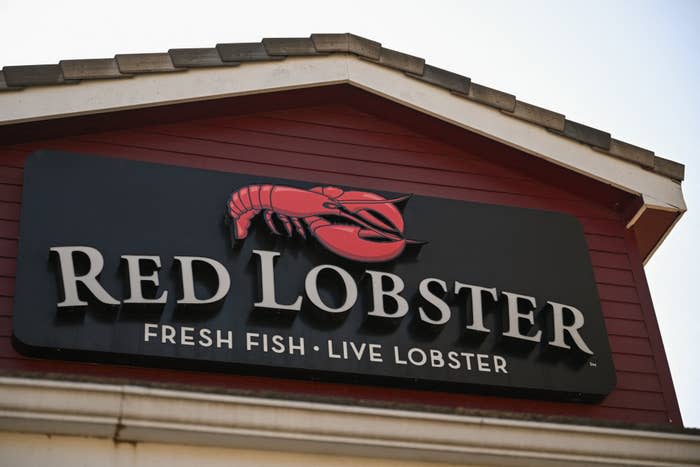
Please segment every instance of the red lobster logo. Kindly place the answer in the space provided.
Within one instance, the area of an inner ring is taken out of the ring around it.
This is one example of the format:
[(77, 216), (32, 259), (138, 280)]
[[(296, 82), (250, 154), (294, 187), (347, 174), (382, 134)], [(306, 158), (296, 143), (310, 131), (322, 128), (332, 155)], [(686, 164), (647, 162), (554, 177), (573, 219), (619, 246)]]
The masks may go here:
[(227, 202), (227, 214), (231, 224), (234, 240), (246, 239), (252, 218), (263, 210), (266, 224), (273, 233), (280, 235), (273, 221), (273, 213), (280, 220), (289, 236), (293, 235), (294, 229), (302, 238), (307, 239), (307, 230), (327, 249), (340, 256), (359, 262), (382, 262), (392, 260), (401, 254), (407, 244), (420, 243), (403, 238), (404, 223), (402, 215), (395, 205), (407, 199), (410, 195), (389, 199), (373, 193), (360, 191), (345, 191), (334, 186), (314, 187), (309, 190), (285, 186), (271, 185), (249, 185), (233, 193)]

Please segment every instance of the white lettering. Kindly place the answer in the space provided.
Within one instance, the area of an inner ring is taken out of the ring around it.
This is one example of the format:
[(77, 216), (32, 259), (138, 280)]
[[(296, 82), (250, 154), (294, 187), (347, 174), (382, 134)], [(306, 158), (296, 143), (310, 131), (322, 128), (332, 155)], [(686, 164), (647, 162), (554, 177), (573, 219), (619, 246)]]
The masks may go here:
[[(400, 277), (394, 274), (383, 272), (369, 270), (365, 272), (371, 276), (373, 303), (373, 309), (368, 312), (368, 316), (384, 317), (389, 318), (400, 318), (406, 315), (409, 309), (408, 302), (399, 294), (404, 288), (404, 282)], [(384, 308), (384, 296), (393, 299), (397, 307), (396, 311), (390, 314), (387, 313)], [(392, 282), (392, 288), (389, 290), (383, 290), (383, 278), (389, 278)]]
[(429, 287), (430, 283), (438, 283), (444, 292), (447, 292), (447, 286), (446, 282), (439, 279), (432, 278), (428, 278), (421, 281), (419, 285), (419, 292), (422, 297), (437, 308), (440, 312), (440, 318), (434, 319), (430, 318), (424, 310), (422, 306), (418, 308), (420, 319), (428, 324), (441, 325), (447, 323), (451, 316), (451, 311), (448, 305), (441, 299), (430, 291)]
[(191, 327), (180, 327), (180, 341), (181, 345), (195, 346), (194, 338), (192, 334), (195, 329)]
[[(309, 299), (315, 306), (324, 311), (331, 313), (341, 313), (350, 309), (356, 302), (358, 293), (355, 282), (348, 272), (337, 266), (325, 264), (314, 267), (306, 276), (305, 285), (306, 293)], [(326, 269), (331, 270), (337, 273), (344, 285), (345, 289), (345, 301), (339, 308), (333, 308), (324, 303), (319, 294), (317, 281), (319, 273)]]
[(221, 348), (223, 344), (226, 344), (229, 349), (233, 349), (233, 335), (232, 331), (226, 331), (226, 338), (221, 337), (223, 334), (221, 330), (216, 330), (216, 344), (217, 348)]
[(246, 350), (249, 351), (253, 349), (251, 348), (258, 346), (259, 344), (257, 340), (259, 338), (259, 334), (257, 333), (248, 332), (247, 334), (246, 332)]
[[(524, 320), (534, 326), (534, 316), (533, 312), (536, 307), (536, 302), (534, 297), (508, 292), (502, 292), (507, 298), (508, 324), (508, 329), (502, 335), (518, 339), (538, 342), (541, 338), (541, 329), (532, 336), (520, 333), (519, 321)], [(526, 300), (531, 304), (532, 308), (523, 313), (520, 313), (518, 299)]]
[(375, 362), (379, 363), (383, 362), (383, 358), (381, 352), (381, 345), (379, 344), (369, 344), (369, 358), (371, 362)]
[[(182, 283), (183, 297), (176, 303), (184, 305), (204, 305), (217, 303), (226, 296), (230, 288), (230, 277), (225, 267), (217, 261), (206, 257), (178, 256), (174, 256), (174, 260), (180, 263)], [(200, 299), (195, 296), (193, 264), (197, 262), (209, 265), (215, 272), (217, 276), (217, 288), (214, 294), (208, 299)]]
[[(560, 304), (549, 300), (548, 304), (552, 306), (553, 311), (554, 331), (554, 338), (548, 344), (555, 346), (568, 349), (572, 348), (565, 342), (564, 332), (568, 332), (571, 337), (580, 350), (588, 354), (593, 354), (580, 335), (578, 331), (584, 324), (584, 317), (581, 311), (571, 306)], [(574, 318), (574, 323), (568, 326), (564, 325), (564, 311), (570, 311)]]
[(153, 329), (158, 329), (159, 324), (149, 323), (145, 323), (144, 326), (144, 340), (145, 342), (149, 342), (151, 337), (157, 337), (157, 333), (156, 332), (152, 332)]
[(211, 338), (211, 330), (206, 328), (202, 328), (199, 333), (200, 337), (198, 344), (204, 347), (209, 347), (211, 346), (213, 342)]
[(490, 330), (484, 326), (484, 313), (482, 295), (485, 292), (489, 293), (496, 302), (497, 298), (497, 290), (494, 288), (488, 288), (462, 283), (455, 280), (455, 294), (457, 294), (463, 289), (469, 289), (471, 297), (472, 320), (472, 324), (466, 326), (466, 328), (471, 330), (488, 333)]
[[(50, 252), (55, 252), (58, 256), (63, 286), (64, 300), (56, 305), (60, 308), (67, 307), (87, 306), (88, 302), (79, 299), (77, 284), (82, 283), (92, 294), (99, 302), (108, 305), (119, 305), (119, 301), (113, 298), (99, 283), (97, 279), (104, 266), (104, 259), (100, 252), (95, 248), (83, 246), (56, 247), (50, 248)], [(74, 253), (79, 253), (85, 255), (88, 259), (89, 265), (88, 270), (85, 274), (80, 276), (76, 275), (74, 260)]]
[(431, 349), (430, 351), (431, 365), (433, 367), (443, 367), (445, 364), (443, 357), (442, 352), (436, 349)]
[(477, 357), (478, 367), (478, 371), (483, 372), (489, 372), (491, 371), (487, 361), (488, 357), (488, 355), (482, 354), (478, 354)]
[(258, 302), (254, 304), (255, 307), (284, 310), (299, 311), (303, 300), (301, 296), (297, 296), (296, 300), (292, 304), (285, 305), (278, 303), (276, 299), (275, 289), (274, 266), (274, 258), (281, 255), (280, 253), (271, 251), (259, 250), (253, 250), (253, 254), (260, 256), (260, 268), (259, 273), (262, 295), (262, 299)]
[(162, 325), (161, 330), (162, 328), (161, 343), (168, 343), (175, 344), (176, 329), (172, 326), (168, 325)]
[(399, 354), (399, 350), (398, 346), (394, 346), (394, 360), (396, 364), (406, 365), (407, 363), (407, 361), (402, 359), (401, 358)]
[(508, 373), (506, 369), (506, 360), (502, 357), (497, 355), (495, 356), (494, 357), (494, 369), (496, 373), (497, 373), (501, 372), (506, 374)]
[[(127, 304), (162, 304), (167, 302), (167, 291), (163, 291), (159, 298), (149, 299), (143, 297), (142, 282), (148, 282), (152, 283), (154, 287), (158, 287), (159, 283), (158, 271), (161, 267), (160, 256), (155, 256), (122, 255), (121, 258), (126, 261), (128, 273), (129, 283), (130, 297), (123, 301)], [(141, 268), (141, 262), (152, 262), (155, 266), (156, 270), (149, 275), (143, 275)]]
[[(427, 361), (427, 355), (422, 349), (418, 348), (411, 348), (408, 352), (408, 359), (412, 364), (416, 366), (420, 366), (424, 365)], [(418, 355), (418, 357), (415, 356)]]

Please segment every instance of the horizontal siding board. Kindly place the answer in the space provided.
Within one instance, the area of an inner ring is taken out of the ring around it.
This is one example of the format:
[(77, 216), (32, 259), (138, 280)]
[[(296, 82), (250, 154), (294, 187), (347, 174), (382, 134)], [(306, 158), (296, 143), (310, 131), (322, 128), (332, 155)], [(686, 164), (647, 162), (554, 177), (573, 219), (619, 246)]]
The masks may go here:
[(618, 286), (598, 283), (598, 289), (599, 295), (602, 300), (619, 301), (621, 302), (638, 303), (639, 299), (635, 287)]
[(17, 240), (5, 239), (0, 239), (0, 256), (6, 258), (16, 258), (18, 249), (18, 244)]
[(19, 231), (19, 223), (16, 221), (12, 221), (0, 220), (0, 238), (9, 239), (17, 239)]
[(590, 249), (607, 252), (626, 252), (626, 244), (624, 238), (602, 235), (587, 235), (586, 239)]
[(606, 317), (605, 322), (606, 328), (609, 335), (637, 337), (648, 337), (648, 336), (644, 322), (635, 320), (611, 318)]
[(10, 277), (14, 277), (16, 273), (16, 258), (0, 258), (0, 276)]
[(0, 184), (0, 201), (5, 202), (10, 202), (19, 203), (21, 200), (21, 186), (17, 185)]
[(662, 389), (657, 375), (655, 374), (635, 373), (633, 372), (617, 371), (617, 389), (623, 389), (656, 392), (661, 393)]
[[(603, 219), (585, 218), (578, 218), (579, 221), (582, 227), (585, 234), (588, 235), (593, 235), (601, 233), (601, 225), (594, 221)], [(608, 231), (611, 233), (614, 231), (610, 230)], [(614, 222), (613, 220), (609, 222)], [(589, 251), (594, 251), (593, 249)]]
[(669, 417), (665, 411), (654, 411), (639, 409), (633, 409), (629, 408), (623, 409), (605, 407), (598, 410), (592, 410), (587, 414), (592, 417), (634, 423), (638, 423), (664, 425), (669, 423)]
[(17, 149), (6, 147), (0, 146), (0, 166), (6, 167), (10, 167), (23, 168), (25, 160), (29, 153), (23, 149)]
[(626, 336), (610, 335), (609, 339), (612, 352), (639, 355), (646, 355), (651, 356), (653, 355), (648, 338), (632, 337)]
[(623, 390), (615, 390), (601, 402), (604, 406), (622, 408), (636, 408), (643, 407), (648, 410), (652, 410), (665, 411), (665, 404), (662, 393)]
[(599, 267), (613, 268), (630, 270), (630, 264), (628, 256), (624, 254), (611, 253), (595, 251), (590, 251), (591, 260), (593, 265)]
[(604, 284), (626, 286), (633, 287), (635, 286), (634, 279), (632, 272), (627, 270), (606, 268), (602, 267), (594, 267), (594, 273), (596, 280), (599, 284)]
[(20, 212), (20, 204), (12, 202), (6, 202), (0, 201), (0, 219), (5, 220), (19, 220)]
[(616, 302), (601, 300), (601, 306), (603, 311), (603, 315), (607, 318), (617, 318), (629, 320), (636, 320), (643, 321), (644, 319), (640, 305), (636, 303), (630, 303)]
[(0, 183), (14, 184), (18, 185), (22, 183), (23, 179), (23, 170), (19, 168), (15, 167), (0, 166)]
[(11, 316), (12, 311), (13, 301), (12, 297), (2, 296), (0, 296), (0, 316)]
[(617, 237), (625, 239), (625, 228), (623, 223), (619, 220), (612, 220), (593, 218), (589, 218), (579, 215), (579, 221), (585, 226), (585, 230), (587, 233), (598, 234)]
[(643, 356), (617, 353), (613, 353), (613, 360), (615, 367), (618, 371), (627, 371), (632, 372), (656, 374), (657, 371), (655, 363), (653, 358), (649, 356)]
[(0, 277), (0, 296), (5, 297), (13, 297), (15, 288), (15, 278)]
[(347, 106), (325, 106), (318, 108), (305, 108), (285, 109), (260, 113), (257, 115), (277, 118), (335, 127), (398, 135), (413, 136), (424, 137), (402, 126), (380, 119)]
[(22, 356), (17, 353), (13, 347), (11, 343), (11, 339), (7, 337), (0, 337), (0, 358), (22, 358)]

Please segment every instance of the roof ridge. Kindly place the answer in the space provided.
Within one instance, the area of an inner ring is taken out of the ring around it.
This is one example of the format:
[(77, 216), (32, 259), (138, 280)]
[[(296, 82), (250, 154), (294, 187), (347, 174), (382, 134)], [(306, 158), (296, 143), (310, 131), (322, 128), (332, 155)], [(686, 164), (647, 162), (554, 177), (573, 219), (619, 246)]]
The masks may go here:
[(611, 138), (610, 133), (569, 120), (562, 114), (518, 100), (514, 95), (472, 82), (470, 78), (427, 64), (423, 58), (386, 48), (379, 43), (350, 33), (311, 34), (309, 38), (266, 38), (259, 42), (237, 43), (222, 43), (210, 48), (176, 48), (164, 53), (118, 54), (113, 58), (62, 60), (57, 64), (6, 66), (0, 72), (0, 92), (20, 91), (28, 87), (51, 85), (77, 84), (84, 80), (130, 78), (137, 74), (179, 72), (194, 68), (237, 66), (245, 62), (283, 60), (290, 56), (321, 56), (337, 53), (353, 54), (364, 60), (403, 72), (406, 76), (440, 87), (459, 97), (498, 109), (501, 113), (539, 126), (554, 134), (589, 146), (601, 153), (636, 164), (644, 168), (677, 181), (684, 180), (684, 165), (655, 155), (653, 151)]

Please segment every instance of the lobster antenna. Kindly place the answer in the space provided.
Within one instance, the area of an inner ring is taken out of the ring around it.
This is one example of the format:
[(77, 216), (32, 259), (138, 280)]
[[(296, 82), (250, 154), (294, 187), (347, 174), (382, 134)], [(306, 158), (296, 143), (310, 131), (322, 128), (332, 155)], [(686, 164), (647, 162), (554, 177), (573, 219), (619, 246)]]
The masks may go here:
[(406, 244), (412, 245), (421, 246), (425, 245), (429, 243), (429, 241), (414, 240), (406, 239)]
[(389, 203), (394, 204), (399, 203), (405, 201), (413, 195), (409, 194), (395, 198), (379, 200), (343, 200), (338, 203), (343, 204), (380, 204)]

